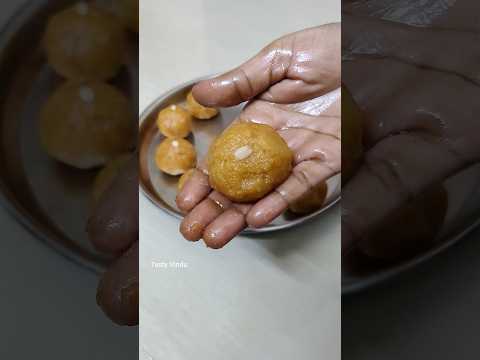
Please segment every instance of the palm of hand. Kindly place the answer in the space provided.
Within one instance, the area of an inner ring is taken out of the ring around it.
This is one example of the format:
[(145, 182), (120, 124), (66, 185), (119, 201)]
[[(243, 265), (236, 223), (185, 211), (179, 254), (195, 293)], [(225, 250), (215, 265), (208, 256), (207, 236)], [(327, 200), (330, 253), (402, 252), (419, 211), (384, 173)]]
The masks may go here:
[(194, 96), (203, 104), (213, 106), (229, 106), (257, 97), (244, 110), (237, 121), (250, 121), (269, 125), (276, 129), (294, 153), (294, 166), (291, 176), (273, 192), (254, 204), (235, 204), (209, 187), (207, 174), (197, 170), (176, 198), (180, 209), (188, 213), (179, 228), (186, 239), (194, 241), (203, 238), (207, 245), (213, 248), (221, 248), (247, 225), (258, 227), (266, 225), (285, 210), (294, 201), (315, 186), (340, 171), (341, 150), (340, 139), (340, 101), (339, 92), (324, 96), (328, 92), (340, 86), (340, 69), (339, 65), (340, 49), (339, 26), (329, 25), (290, 35), (274, 42), (242, 66), (215, 79), (200, 83), (194, 89)]
[[(367, 121), (365, 125), (365, 142), (368, 148), (365, 158), (365, 164), (343, 190), (342, 240), (345, 251), (352, 248), (353, 244), (382, 222), (386, 217), (402, 204), (426, 190), (429, 186), (438, 183), (480, 159), (480, 147), (475, 135), (480, 131), (480, 123), (472, 117), (472, 113), (480, 111), (480, 106), (475, 100), (479, 93), (476, 85), (466, 81), (454, 74), (430, 71), (387, 59), (358, 59), (351, 62), (344, 62), (343, 69), (348, 80), (347, 84), (356, 96), (358, 101), (367, 113)], [(373, 87), (366, 85), (373, 74), (386, 80), (391, 87)], [(416, 82), (417, 86), (414, 90), (404, 84)], [(392, 93), (392, 89), (404, 89)]]

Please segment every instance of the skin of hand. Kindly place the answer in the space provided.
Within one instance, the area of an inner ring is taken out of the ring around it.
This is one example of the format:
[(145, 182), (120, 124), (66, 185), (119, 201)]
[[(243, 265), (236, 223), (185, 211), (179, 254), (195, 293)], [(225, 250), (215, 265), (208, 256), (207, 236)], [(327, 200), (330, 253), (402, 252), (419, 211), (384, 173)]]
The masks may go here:
[[(429, 59), (437, 59), (443, 55), (432, 46), (425, 46), (422, 50), (417, 42), (404, 43), (401, 49), (385, 48), (380, 41), (380, 46), (373, 48), (374, 56), (351, 53), (348, 61), (342, 62), (343, 80), (366, 115), (364, 128), (366, 152), (364, 163), (358, 172), (342, 190), (342, 253), (347, 254), (388, 216), (406, 202), (452, 175), (480, 161), (480, 143), (478, 139), (480, 123), (473, 115), (480, 112), (478, 77), (471, 75), (478, 73), (478, 66), (474, 65), (475, 52), (468, 52), (462, 61), (444, 56), (442, 62), (434, 61), (430, 68), (426, 67)], [(402, 25), (401, 37), (414, 39), (437, 33), (435, 28), (425, 29)], [(393, 44), (398, 26), (386, 23), (381, 35)], [(349, 35), (343, 46), (348, 49), (353, 49), (352, 43), (359, 40), (348, 30)], [(367, 21), (373, 24), (376, 32), (383, 24), (372, 19)], [(353, 26), (366, 21), (350, 16)], [(446, 39), (455, 38), (459, 34), (453, 28)], [(373, 39), (368, 39), (367, 44), (374, 44)], [(471, 37), (467, 34), (464, 41)], [(421, 54), (416, 57), (409, 54)]]
[(193, 89), (194, 98), (203, 105), (213, 107), (226, 107), (249, 101), (236, 121), (248, 121), (270, 125), (277, 130), (294, 153), (294, 166), (291, 176), (274, 191), (254, 204), (235, 204), (210, 188), (205, 168), (202, 162), (177, 196), (177, 207), (187, 214), (180, 226), (180, 231), (187, 240), (196, 241), (203, 238), (208, 247), (217, 249), (222, 247), (247, 226), (261, 227), (269, 223), (287, 209), (289, 205), (316, 185), (341, 171), (341, 147), (340, 100), (339, 95), (322, 113), (304, 110), (319, 108), (314, 104), (325, 100), (325, 95), (340, 87), (340, 72), (341, 40), (339, 24), (329, 24), (291, 34), (274, 41), (253, 58), (237, 68), (218, 77), (198, 83)]
[(134, 154), (117, 176), (111, 185), (100, 198), (99, 202), (93, 210), (87, 225), (87, 230), (91, 242), (101, 252), (115, 256), (115, 260), (102, 276), (97, 291), (97, 303), (111, 320), (120, 325), (127, 325), (132, 326), (138, 324), (138, 289), (139, 285), (138, 266), (138, 170), (138, 158)]

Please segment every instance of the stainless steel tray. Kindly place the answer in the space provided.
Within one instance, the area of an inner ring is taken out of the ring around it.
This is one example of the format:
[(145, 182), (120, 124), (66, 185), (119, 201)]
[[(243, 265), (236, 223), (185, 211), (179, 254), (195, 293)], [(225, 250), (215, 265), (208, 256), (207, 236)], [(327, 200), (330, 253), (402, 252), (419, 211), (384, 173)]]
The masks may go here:
[(414, 268), (426, 262), (454, 245), (480, 225), (480, 164), (476, 164), (446, 180), (443, 184), (448, 194), (448, 209), (443, 226), (433, 246), (428, 250), (410, 259), (394, 263), (376, 264), (367, 263), (358, 265), (359, 271), (353, 271), (342, 268), (342, 294), (347, 295), (357, 293), (390, 280), (404, 272)]
[[(169, 176), (159, 171), (155, 164), (155, 149), (164, 138), (157, 129), (155, 119), (160, 110), (172, 104), (183, 104), (188, 93), (194, 84), (207, 77), (202, 77), (181, 85), (162, 95), (147, 108), (140, 117), (139, 145), (140, 167), (140, 184), (144, 194), (165, 213), (179, 219), (183, 217), (176, 206), (175, 201), (178, 177)], [(230, 122), (238, 116), (244, 104), (233, 107), (220, 109), (219, 115), (215, 119), (194, 121), (192, 133), (189, 138), (196, 148), (199, 160), (205, 156), (212, 141)], [(340, 197), (340, 176), (338, 175), (328, 181), (328, 188), (327, 197), (322, 208), (308, 215), (300, 216), (287, 211), (268, 225), (259, 229), (246, 228), (243, 233), (261, 233), (289, 228), (300, 224), (319, 215), (339, 201)]]
[[(48, 157), (40, 146), (37, 128), (39, 109), (53, 88), (62, 81), (48, 66), (41, 47), (43, 33), (48, 16), (76, 2), (74, 1), (29, 1), (20, 8), (3, 29), (0, 36), (0, 85), (0, 202), (15, 218), (24, 225), (38, 238), (66, 257), (97, 273), (109, 262), (109, 258), (97, 253), (88, 240), (85, 229), (89, 208), (90, 190), (97, 171), (82, 171), (73, 169), (58, 163)], [(137, 96), (137, 75), (132, 75), (130, 71), (125, 70), (113, 81), (132, 96)]]

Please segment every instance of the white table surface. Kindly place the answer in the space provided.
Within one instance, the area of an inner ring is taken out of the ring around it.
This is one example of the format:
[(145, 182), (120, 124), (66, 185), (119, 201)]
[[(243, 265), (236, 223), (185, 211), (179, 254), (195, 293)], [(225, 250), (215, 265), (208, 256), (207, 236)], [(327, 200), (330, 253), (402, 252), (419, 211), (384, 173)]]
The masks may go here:
[(422, 360), (426, 359), (445, 360), (469, 360), (478, 359), (478, 343), (480, 328), (478, 304), (480, 303), (480, 266), (478, 262), (480, 251), (480, 227), (452, 248), (424, 264), (379, 287), (354, 296), (344, 298), (342, 306), (342, 357), (349, 360)]
[[(134, 359), (138, 352), (138, 328), (120, 328), (106, 319), (96, 304), (95, 296), (98, 278), (94, 275), (66, 260), (39, 241), (0, 207), (0, 226), (1, 232), (0, 271), (2, 275), (0, 283), (0, 304), (2, 325), (0, 347), (0, 359), (66, 359), (77, 360)], [(13, 2), (2, 2), (0, 14), (0, 25), (4, 24), (20, 4)]]
[[(340, 208), (336, 207), (306, 225), (288, 231), (255, 237), (238, 237), (221, 251), (208, 250), (201, 242), (193, 244), (182, 239), (178, 232), (178, 221), (166, 215), (149, 202), (144, 196), (140, 197), (140, 359), (199, 360), (274, 359), (331, 360), (340, 359)], [(271, 40), (290, 32), (340, 19), (340, 0), (248, 1), (201, 0), (184, 2), (141, 0), (140, 20), (140, 110), (144, 109), (159, 95), (177, 85), (196, 77), (229, 69), (250, 57)], [(152, 262), (184, 261), (186, 268), (154, 268)]]

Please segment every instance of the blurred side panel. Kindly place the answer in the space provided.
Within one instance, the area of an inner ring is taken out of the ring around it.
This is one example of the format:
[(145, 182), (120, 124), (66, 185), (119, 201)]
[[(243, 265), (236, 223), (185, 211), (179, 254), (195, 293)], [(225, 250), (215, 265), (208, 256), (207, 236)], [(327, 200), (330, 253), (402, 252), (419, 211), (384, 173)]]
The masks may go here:
[[(138, 331), (137, 327), (123, 328), (117, 325), (136, 325), (138, 320), (138, 188), (136, 158), (138, 99), (138, 1), (94, 1), (43, 0), (2, 2), (0, 9), (0, 201), (0, 226), (2, 230), (3, 249), (0, 261), (3, 275), (1, 300), (6, 311), (2, 333), (6, 340), (0, 348), (2, 358), (24, 359), (34, 357), (84, 359), (131, 359), (138, 356)], [(123, 233), (103, 231), (114, 217)], [(103, 243), (97, 239), (101, 232)]]
[[(342, 138), (342, 156), (346, 165), (355, 161), (355, 167), (344, 181), (342, 193), (342, 222), (343, 354), (345, 359), (412, 358), (421, 353), (423, 358), (450, 359), (449, 344), (455, 343), (462, 348), (473, 339), (434, 332), (419, 342), (420, 336), (440, 322), (456, 321), (446, 308), (433, 317), (428, 316), (435, 301), (442, 306), (466, 306), (474, 314), (475, 306), (465, 305), (466, 298), (458, 290), (454, 274), (461, 267), (469, 268), (478, 275), (480, 271), (479, 261), (470, 255), (469, 241), (480, 222), (480, 101), (480, 3), (469, 0), (412, 1), (408, 0), (354, 0), (342, 2), (342, 76), (344, 95), (342, 109)], [(458, 266), (451, 261), (439, 273), (449, 274), (445, 278), (435, 277), (435, 268), (448, 256), (458, 256)], [(480, 297), (477, 282), (463, 284), (475, 292), (476, 300)], [(438, 294), (424, 294), (422, 283)], [(370, 347), (365, 344), (378, 337), (378, 344)], [(393, 335), (388, 340), (381, 335), (390, 331)], [(404, 295), (405, 291), (413, 291), (409, 296)], [(451, 299), (442, 302), (439, 297)], [(416, 308), (411, 314), (407, 308)], [(410, 286), (404, 283), (407, 276)], [(424, 341), (430, 345), (424, 349)], [(422, 275), (426, 270), (430, 276)]]

